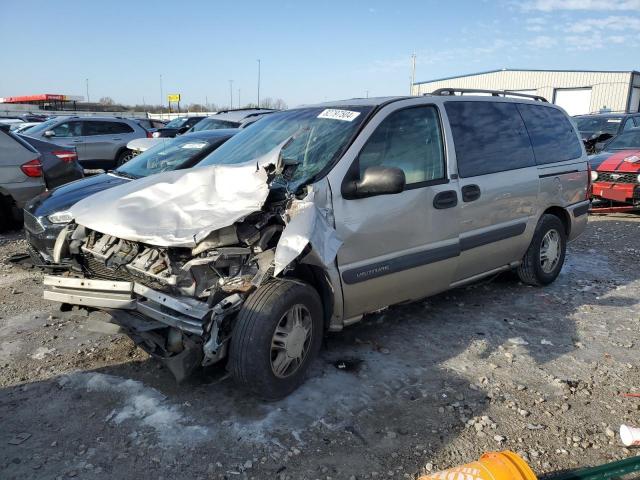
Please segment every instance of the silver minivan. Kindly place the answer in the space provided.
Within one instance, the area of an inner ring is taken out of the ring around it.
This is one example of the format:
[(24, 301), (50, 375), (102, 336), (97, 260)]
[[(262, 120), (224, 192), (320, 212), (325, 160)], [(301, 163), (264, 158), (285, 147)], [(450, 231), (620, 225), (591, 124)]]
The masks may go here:
[(91, 196), (72, 207), (75, 222), (59, 236), (53, 255), (70, 269), (63, 275), (45, 277), (45, 299), (105, 309), (124, 332), (181, 378), (196, 367), (224, 361), (236, 382), (267, 400), (283, 397), (299, 386), (319, 350), (324, 331), (338, 331), (387, 306), (417, 300), (511, 268), (527, 284), (543, 286), (555, 280), (563, 265), (567, 243), (581, 234), (586, 227), (590, 176), (585, 150), (574, 126), (564, 111), (541, 98), (500, 92), (485, 97), (446, 89), (426, 96), (358, 99), (302, 107), (268, 115), (249, 129), (243, 130), (190, 171), (162, 174)]

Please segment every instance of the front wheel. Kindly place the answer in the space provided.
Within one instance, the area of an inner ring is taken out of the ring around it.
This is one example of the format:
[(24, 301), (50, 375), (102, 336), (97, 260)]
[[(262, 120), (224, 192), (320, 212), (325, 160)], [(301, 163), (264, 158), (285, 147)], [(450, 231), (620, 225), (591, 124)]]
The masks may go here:
[(548, 285), (556, 279), (562, 269), (566, 252), (566, 232), (562, 221), (554, 215), (545, 214), (540, 219), (534, 233), (532, 241), (517, 271), (519, 277), (522, 282), (530, 285), (539, 286)]
[(274, 400), (285, 397), (301, 385), (310, 366), (319, 352), (323, 330), (323, 307), (319, 296), (314, 288), (303, 282), (279, 279), (270, 281), (260, 287), (247, 299), (239, 313), (231, 338), (228, 367), (236, 381), (246, 389), (266, 400)]

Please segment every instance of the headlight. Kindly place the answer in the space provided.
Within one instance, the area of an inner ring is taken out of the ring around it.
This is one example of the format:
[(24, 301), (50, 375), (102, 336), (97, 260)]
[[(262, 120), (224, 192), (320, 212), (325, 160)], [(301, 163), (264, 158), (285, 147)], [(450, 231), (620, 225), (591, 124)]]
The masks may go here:
[(74, 219), (70, 211), (60, 211), (47, 216), (48, 220), (52, 223), (57, 224), (61, 224), (68, 223)]
[(153, 132), (152, 135), (153, 138), (159, 138), (160, 136), (160, 132)]
[(592, 170), (591, 173), (591, 181), (594, 182), (598, 179), (598, 175), (597, 171)]

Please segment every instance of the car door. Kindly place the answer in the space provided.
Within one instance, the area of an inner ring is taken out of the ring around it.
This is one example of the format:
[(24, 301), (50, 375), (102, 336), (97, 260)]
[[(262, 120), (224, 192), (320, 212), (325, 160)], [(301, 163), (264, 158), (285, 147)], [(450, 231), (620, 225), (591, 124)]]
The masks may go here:
[(127, 142), (126, 135), (134, 131), (124, 122), (101, 120), (89, 120), (85, 122), (84, 130), (85, 134), (85, 149), (87, 158), (95, 167), (104, 168), (112, 168), (117, 154), (121, 147), (125, 146)]
[[(345, 320), (389, 305), (420, 298), (447, 289), (457, 264), (458, 246), (458, 231), (457, 184), (448, 179), (446, 137), (438, 106), (417, 100), (406, 100), (387, 105), (368, 123), (359, 137), (329, 176), (333, 199), (336, 230), (343, 243), (338, 253), (337, 262), (342, 282)], [(356, 199), (342, 197), (341, 184), (361, 177), (367, 168), (376, 166), (396, 167), (403, 170), (406, 178), (406, 188), (401, 193)]]
[(517, 109), (516, 103), (476, 99), (467, 101), (446, 101), (445, 108), (452, 131), (461, 196), (460, 213), (460, 241), (461, 253), (454, 281), (458, 282), (503, 266), (520, 259), (523, 253), (522, 247), (527, 238), (524, 234), (536, 212), (539, 180), (532, 147), (523, 121)]

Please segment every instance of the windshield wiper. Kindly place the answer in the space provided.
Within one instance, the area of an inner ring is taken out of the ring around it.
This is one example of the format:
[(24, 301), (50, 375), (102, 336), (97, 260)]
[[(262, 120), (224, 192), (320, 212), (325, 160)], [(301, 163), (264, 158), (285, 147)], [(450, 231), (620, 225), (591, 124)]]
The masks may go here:
[(123, 178), (133, 179), (137, 179), (142, 177), (134, 175), (128, 173), (116, 170), (115, 170), (110, 173), (112, 173)]

